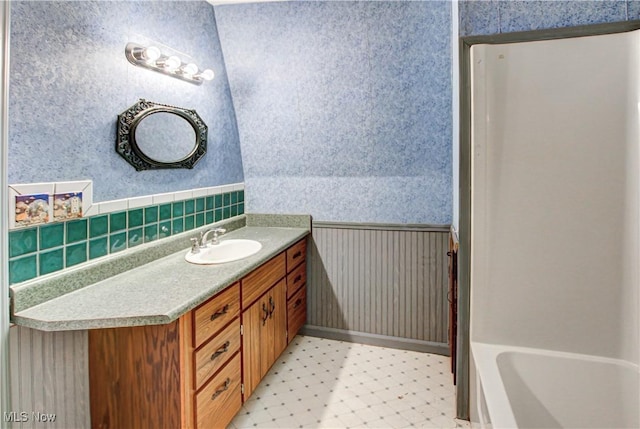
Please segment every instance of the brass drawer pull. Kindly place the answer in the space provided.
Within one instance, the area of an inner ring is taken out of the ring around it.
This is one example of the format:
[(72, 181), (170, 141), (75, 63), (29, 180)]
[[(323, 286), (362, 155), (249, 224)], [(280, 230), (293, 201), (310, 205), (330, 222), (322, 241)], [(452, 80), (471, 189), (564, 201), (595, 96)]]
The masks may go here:
[(226, 314), (228, 314), (227, 313), (229, 309), (229, 304), (227, 304), (219, 311), (218, 311), (211, 315), (211, 316), (210, 320), (212, 321)]
[(298, 298), (295, 302), (293, 306), (294, 309), (298, 307), (302, 302), (302, 298)]
[(225, 391), (228, 390), (229, 386), (230, 386), (231, 382), (230, 378), (227, 378), (223, 385), (212, 394), (211, 400), (214, 400)]
[(221, 348), (219, 348), (216, 352), (211, 355), (211, 360), (214, 360), (219, 356), (224, 353), (228, 352), (230, 344), (230, 342), (228, 341), (226, 341)]

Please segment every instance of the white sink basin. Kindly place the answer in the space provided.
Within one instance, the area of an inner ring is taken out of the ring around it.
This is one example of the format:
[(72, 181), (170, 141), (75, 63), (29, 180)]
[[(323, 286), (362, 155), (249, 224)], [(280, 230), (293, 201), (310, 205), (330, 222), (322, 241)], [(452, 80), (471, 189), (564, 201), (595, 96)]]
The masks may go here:
[(210, 244), (205, 248), (200, 249), (197, 253), (188, 252), (185, 256), (185, 261), (195, 264), (219, 264), (239, 260), (255, 254), (262, 248), (262, 244), (256, 240), (238, 239), (231, 239), (227, 240), (221, 240), (217, 245)]

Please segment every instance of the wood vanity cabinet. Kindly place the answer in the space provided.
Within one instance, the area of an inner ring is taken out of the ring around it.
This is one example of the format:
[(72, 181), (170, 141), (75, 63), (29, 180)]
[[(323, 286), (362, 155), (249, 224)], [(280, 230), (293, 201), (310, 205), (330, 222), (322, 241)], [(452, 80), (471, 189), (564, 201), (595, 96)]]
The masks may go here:
[(152, 428), (190, 428), (205, 429), (226, 427), (241, 407), (240, 300), (240, 284), (235, 283), (195, 309), (169, 324), (93, 330), (89, 331), (89, 362), (92, 427), (101, 429)]
[(166, 429), (183, 428), (208, 429), (226, 427), (294, 336), (305, 322), (306, 314), (305, 284), (306, 280), (306, 239), (303, 239), (196, 308), (169, 324), (89, 330), (89, 362), (92, 427), (96, 429), (122, 429), (133, 428)]

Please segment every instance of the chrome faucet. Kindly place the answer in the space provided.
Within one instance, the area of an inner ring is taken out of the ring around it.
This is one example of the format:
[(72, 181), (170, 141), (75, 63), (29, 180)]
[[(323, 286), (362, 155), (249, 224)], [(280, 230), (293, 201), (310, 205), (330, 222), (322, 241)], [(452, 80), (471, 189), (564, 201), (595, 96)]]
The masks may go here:
[(211, 244), (215, 245), (219, 244), (218, 238), (222, 235), (226, 233), (226, 230), (223, 228), (214, 228), (201, 233), (200, 240), (200, 248), (203, 248), (207, 246), (207, 239), (210, 233), (212, 233), (213, 237), (211, 241)]

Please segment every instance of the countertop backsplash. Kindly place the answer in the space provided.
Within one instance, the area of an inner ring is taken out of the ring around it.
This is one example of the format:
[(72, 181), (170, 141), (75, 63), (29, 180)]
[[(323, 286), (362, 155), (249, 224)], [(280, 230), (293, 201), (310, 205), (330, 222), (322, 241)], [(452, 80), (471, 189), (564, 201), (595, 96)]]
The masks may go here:
[(12, 230), (9, 234), (9, 277), (11, 285), (72, 268), (100, 258), (187, 231), (242, 215), (245, 211), (244, 184), (239, 183), (171, 193), (166, 193), (98, 203), (94, 215), (68, 221)]

